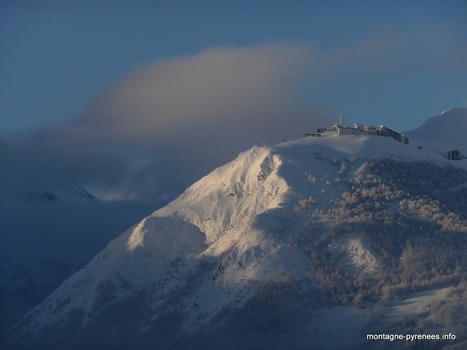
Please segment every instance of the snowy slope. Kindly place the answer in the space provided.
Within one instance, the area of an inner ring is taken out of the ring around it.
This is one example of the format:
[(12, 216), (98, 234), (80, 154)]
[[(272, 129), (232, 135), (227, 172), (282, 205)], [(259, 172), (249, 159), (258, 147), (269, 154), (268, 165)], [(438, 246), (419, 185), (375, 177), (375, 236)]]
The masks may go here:
[[(255, 147), (239, 155), (237, 159), (217, 169), (191, 186), (178, 198), (140, 222), (113, 241), (87, 265), (66, 281), (42, 303), (26, 316), (11, 332), (35, 337), (46, 333), (48, 328), (73, 324), (76, 329), (86, 328), (111, 309), (112, 304), (116, 308), (133, 309), (138, 298), (138, 310), (146, 310), (146, 314), (138, 323), (137, 331), (147, 331), (160, 315), (175, 309), (184, 314), (181, 330), (192, 332), (215, 319), (225, 308), (239, 308), (254, 296), (256, 286), (267, 281), (280, 281), (288, 274), (311, 281), (309, 288), (318, 286), (309, 260), (300, 248), (296, 248), (291, 242), (298, 241), (299, 233), (312, 218), (324, 220), (322, 212), (329, 208), (349, 190), (350, 182), (364, 162), (376, 155), (402, 161), (425, 160), (441, 166), (454, 164), (441, 155), (397, 142), (392, 138), (369, 135), (337, 136), (329, 134), (319, 138), (309, 137), (271, 147)], [(351, 237), (334, 249), (346, 251), (348, 270), (370, 272), (378, 267), (378, 255), (364, 247), (357, 238)], [(455, 166), (466, 167), (465, 162), (456, 162)], [(112, 313), (105, 317), (115, 317)]]
[(409, 137), (410, 141), (422, 145), (445, 151), (450, 148), (461, 150), (461, 154), (467, 155), (467, 139), (466, 135), (467, 125), (467, 108), (452, 108), (445, 111), (439, 115), (428, 119), (418, 128), (412, 131), (404, 132)]
[[(227, 260), (220, 264), (226, 268), (231, 257), (227, 252), (253, 260), (264, 251), (270, 252), (271, 246), (260, 234), (253, 233), (239, 237), (249, 231), (256, 217), (269, 209), (276, 208), (284, 201), (283, 196), (289, 189), (284, 179), (277, 174), (280, 163), (280, 157), (273, 154), (270, 149), (256, 148), (242, 154), (232, 163), (218, 169), (192, 186), (176, 200), (147, 218), (114, 241), (89, 264), (67, 281), (38, 308), (40, 318), (48, 322), (59, 319), (69, 310), (79, 307), (90, 313), (99, 301), (99, 291), (107, 281), (115, 281), (122, 285), (134, 287), (155, 284), (162, 299), (179, 282), (174, 278), (166, 283), (162, 280), (172, 272), (174, 265), (180, 265), (177, 259), (182, 259), (185, 265), (182, 269), (183, 275), (194, 269), (203, 256), (227, 256)], [(63, 304), (63, 300), (72, 300), (56, 314), (49, 311), (49, 305)], [(217, 295), (217, 288), (224, 288), (214, 281), (211, 293), (206, 292), (201, 293)], [(117, 299), (125, 296), (125, 288), (119, 288)], [(233, 246), (238, 248), (233, 252)]]

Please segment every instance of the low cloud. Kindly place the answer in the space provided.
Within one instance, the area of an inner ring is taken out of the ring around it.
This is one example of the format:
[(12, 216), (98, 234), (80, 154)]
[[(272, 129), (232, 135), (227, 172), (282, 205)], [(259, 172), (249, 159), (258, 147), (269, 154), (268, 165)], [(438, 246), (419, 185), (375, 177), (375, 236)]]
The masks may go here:
[[(259, 122), (271, 123), (285, 121), (288, 113), (298, 113), (298, 108), (295, 93), (290, 85), (292, 78), (306, 71), (311, 66), (313, 58), (310, 46), (304, 45), (273, 44), (249, 48), (239, 48), (225, 47), (210, 49), (193, 56), (161, 60), (150, 65), (133, 71), (97, 98), (78, 122), (85, 124), (90, 123), (96, 126), (104, 136), (111, 140), (157, 144), (161, 142), (175, 147), (184, 143), (182, 137), (201, 140), (216, 132), (222, 132), (223, 126), (241, 125), (246, 131), (250, 128), (255, 128)], [(205, 131), (197, 137), (191, 132), (193, 128), (199, 133)], [(269, 130), (275, 126), (265, 126)]]
[[(328, 88), (337, 94), (350, 84), (376, 78), (397, 75), (404, 77), (408, 72), (444, 71), (465, 65), (466, 47), (453, 47), (449, 38), (465, 34), (454, 23), (444, 23), (432, 28), (421, 28), (409, 31), (381, 28), (370, 33), (360, 41), (319, 53), (310, 44), (274, 43), (244, 48), (230, 47), (211, 48), (194, 55), (162, 59), (143, 67), (136, 68), (93, 99), (83, 114), (73, 119), (49, 125), (25, 135), (1, 135), (0, 157), (3, 167), (1, 182), (7, 187), (24, 184), (34, 187), (41, 186), (76, 184), (84, 186), (105, 200), (171, 198), (202, 176), (232, 159), (240, 152), (269, 139), (285, 139), (312, 131), (316, 126), (329, 124), (338, 113), (329, 107), (305, 107), (297, 88), (305, 86), (319, 95)], [(308, 103), (321, 103), (309, 95)], [(346, 91), (350, 97), (354, 93), (354, 89)]]
[(163, 59), (134, 70), (96, 97), (81, 116), (36, 130), (14, 142), (8, 142), (0, 152), (1, 162), (8, 165), (2, 176), (8, 183), (21, 182), (33, 186), (47, 186), (72, 183), (85, 186), (103, 199), (147, 199), (164, 196), (170, 197), (182, 190), (203, 175), (233, 158), (240, 152), (269, 138), (299, 135), (321, 125), (329, 111), (321, 108), (310, 109), (302, 106), (294, 86), (294, 79), (308, 71), (315, 60), (310, 45), (279, 43), (260, 45), (248, 48), (222, 47), (209, 49), (192, 56)]

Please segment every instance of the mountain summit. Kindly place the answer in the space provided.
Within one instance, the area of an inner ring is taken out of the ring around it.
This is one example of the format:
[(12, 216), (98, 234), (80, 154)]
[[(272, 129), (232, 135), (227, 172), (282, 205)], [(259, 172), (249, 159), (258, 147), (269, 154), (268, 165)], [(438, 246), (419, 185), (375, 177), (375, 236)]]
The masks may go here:
[[(34, 309), (9, 331), (10, 341), (16, 348), (83, 349), (152, 349), (156, 345), (163, 349), (225, 349), (248, 348), (261, 349), (365, 347), (367, 330), (378, 333), (390, 322), (393, 333), (407, 331), (404, 316), (415, 318), (412, 333), (459, 331), (458, 342), (465, 337), (465, 318), (442, 319), (442, 314), (455, 309), (465, 295), (467, 212), (467, 161), (451, 161), (442, 155), (375, 134), (343, 135), (328, 131), (270, 147), (254, 147), (195, 183), (175, 200), (146, 218), (113, 241), (87, 265), (66, 281), (41, 304)], [(414, 291), (431, 291), (445, 303), (426, 308), (424, 316), (403, 308), (398, 309), (397, 300), (410, 298)], [(451, 344), (445, 340), (440, 346)], [(398, 344), (387, 342), (388, 347)]]
[(467, 108), (452, 108), (445, 111), (440, 115), (430, 118), (426, 121), (417, 129), (404, 133), (414, 142), (431, 147), (440, 148), (456, 148), (467, 153), (467, 138), (465, 134), (467, 129)]

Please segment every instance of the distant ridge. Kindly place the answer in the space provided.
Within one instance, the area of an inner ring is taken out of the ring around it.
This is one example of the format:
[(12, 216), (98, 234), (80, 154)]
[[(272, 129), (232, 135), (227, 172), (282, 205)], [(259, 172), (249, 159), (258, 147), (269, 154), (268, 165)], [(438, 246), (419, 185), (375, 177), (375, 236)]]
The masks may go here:
[(19, 188), (11, 190), (0, 190), (0, 199), (11, 201), (26, 203), (31, 203), (35, 202), (40, 203), (68, 203), (75, 202), (77, 203), (100, 202), (99, 199), (84, 189), (78, 186), (72, 186), (74, 187), (69, 187), (54, 189), (52, 190), (48, 188), (40, 189), (41, 188), (31, 189)]
[(412, 142), (431, 147), (440, 148), (452, 148), (459, 149), (463, 153), (467, 153), (467, 108), (454, 107), (443, 112), (439, 115), (428, 119), (421, 126), (414, 130), (405, 132)]

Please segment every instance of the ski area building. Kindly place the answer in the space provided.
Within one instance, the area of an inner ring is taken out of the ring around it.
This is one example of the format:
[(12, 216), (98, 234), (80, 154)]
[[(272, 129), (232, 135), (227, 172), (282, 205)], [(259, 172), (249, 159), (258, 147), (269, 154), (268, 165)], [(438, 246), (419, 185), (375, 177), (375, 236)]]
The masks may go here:
[(459, 150), (455, 149), (449, 149), (445, 154), (445, 158), (449, 160), (461, 160), (466, 158), (464, 157), (462, 157)]
[(391, 137), (398, 141), (402, 143), (409, 144), (409, 140), (406, 136), (399, 132), (393, 129), (383, 125), (377, 126), (360, 125), (356, 124), (352, 127), (344, 126), (335, 122), (330, 129), (321, 127), (317, 129), (317, 133), (321, 134), (328, 131), (335, 133), (338, 135), (368, 134)]

